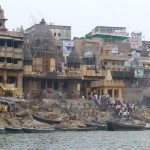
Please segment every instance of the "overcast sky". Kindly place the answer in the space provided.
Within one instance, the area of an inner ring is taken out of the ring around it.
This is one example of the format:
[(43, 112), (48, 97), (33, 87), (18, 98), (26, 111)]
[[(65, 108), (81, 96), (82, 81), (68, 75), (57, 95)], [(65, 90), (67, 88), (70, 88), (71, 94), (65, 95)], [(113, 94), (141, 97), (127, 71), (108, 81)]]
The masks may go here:
[(72, 37), (77, 36), (75, 37), (80, 37), (91, 31), (94, 27), (99, 26), (120, 26), (127, 27), (127, 31), (131, 32), (133, 31), (138, 32), (142, 32), (145, 40), (150, 40), (150, 0), (0, 0), (0, 4), (2, 8), (3, 8), (5, 12), (5, 16), (8, 20), (6, 23), (6, 27), (10, 30), (15, 29), (23, 25), (24, 29), (28, 28), (35, 23), (39, 23), (42, 18), (46, 19), (47, 24), (53, 23), (56, 25), (66, 25), (72, 27)]

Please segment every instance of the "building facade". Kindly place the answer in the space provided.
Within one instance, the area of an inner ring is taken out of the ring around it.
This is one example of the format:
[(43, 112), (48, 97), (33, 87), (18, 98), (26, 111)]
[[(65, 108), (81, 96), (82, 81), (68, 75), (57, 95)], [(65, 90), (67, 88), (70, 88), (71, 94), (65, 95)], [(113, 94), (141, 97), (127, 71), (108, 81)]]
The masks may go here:
[(22, 50), (23, 44), (23, 37), (24, 39), (23, 33), (11, 31), (7, 31), (6, 27), (5, 26), (5, 21), (7, 20), (4, 15), (4, 11), (0, 6), (0, 95), (6, 96), (11, 95), (18, 95), (22, 94), (23, 90), (23, 49)]

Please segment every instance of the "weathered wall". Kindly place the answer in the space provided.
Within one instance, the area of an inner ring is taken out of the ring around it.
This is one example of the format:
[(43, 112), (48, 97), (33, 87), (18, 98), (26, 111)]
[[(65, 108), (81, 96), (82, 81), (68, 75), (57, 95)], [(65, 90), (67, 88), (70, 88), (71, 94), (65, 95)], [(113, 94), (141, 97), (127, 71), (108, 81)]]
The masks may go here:
[(124, 102), (135, 102), (133, 103), (143, 100), (143, 96), (149, 96), (150, 94), (150, 87), (147, 87), (143, 88), (123, 88), (123, 96)]
[(123, 91), (123, 98), (124, 102), (130, 102), (134, 103), (142, 100), (143, 98), (143, 90), (139, 88), (124, 88)]

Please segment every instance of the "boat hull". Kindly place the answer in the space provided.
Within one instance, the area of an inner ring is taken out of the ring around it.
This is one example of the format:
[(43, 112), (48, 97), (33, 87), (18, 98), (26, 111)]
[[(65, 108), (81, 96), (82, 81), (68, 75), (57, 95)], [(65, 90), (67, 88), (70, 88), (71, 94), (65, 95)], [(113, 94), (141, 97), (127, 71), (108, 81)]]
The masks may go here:
[(96, 131), (98, 129), (95, 127), (79, 127), (81, 128), (76, 128), (76, 131)]
[(5, 127), (5, 132), (8, 133), (23, 133), (23, 132), (22, 128), (17, 128), (9, 127)]
[(0, 134), (3, 133), (5, 133), (5, 128), (0, 128)]
[(22, 129), (24, 133), (34, 133), (34, 128), (23, 127)]
[(49, 120), (45, 119), (32, 115), (35, 120), (46, 123), (51, 125), (54, 124), (60, 124), (61, 122), (62, 121), (53, 120)]
[(130, 125), (122, 124), (114, 122), (107, 122), (107, 129), (110, 131), (134, 131), (143, 130), (146, 128), (144, 126), (140, 125)]
[(107, 130), (107, 125), (100, 125), (87, 123), (85, 125), (88, 127), (96, 127), (97, 130)]
[(27, 133), (49, 133), (55, 131), (55, 129), (53, 128), (31, 128), (25, 127), (21, 129), (24, 131), (22, 132)]

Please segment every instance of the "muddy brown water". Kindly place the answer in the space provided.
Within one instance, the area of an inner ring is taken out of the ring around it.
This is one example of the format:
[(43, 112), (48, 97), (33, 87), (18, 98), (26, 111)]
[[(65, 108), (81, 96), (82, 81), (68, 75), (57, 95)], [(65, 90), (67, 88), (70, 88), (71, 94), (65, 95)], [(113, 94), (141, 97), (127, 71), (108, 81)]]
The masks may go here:
[(117, 131), (93, 131), (85, 132), (79, 131), (81, 132), (69, 131), (59, 131), (50, 133), (38, 134), (37, 133), (31, 134), (22, 133), (18, 134), (0, 134), (0, 150), (150, 150), (150, 131), (148, 130), (146, 131), (123, 131), (125, 132)]

